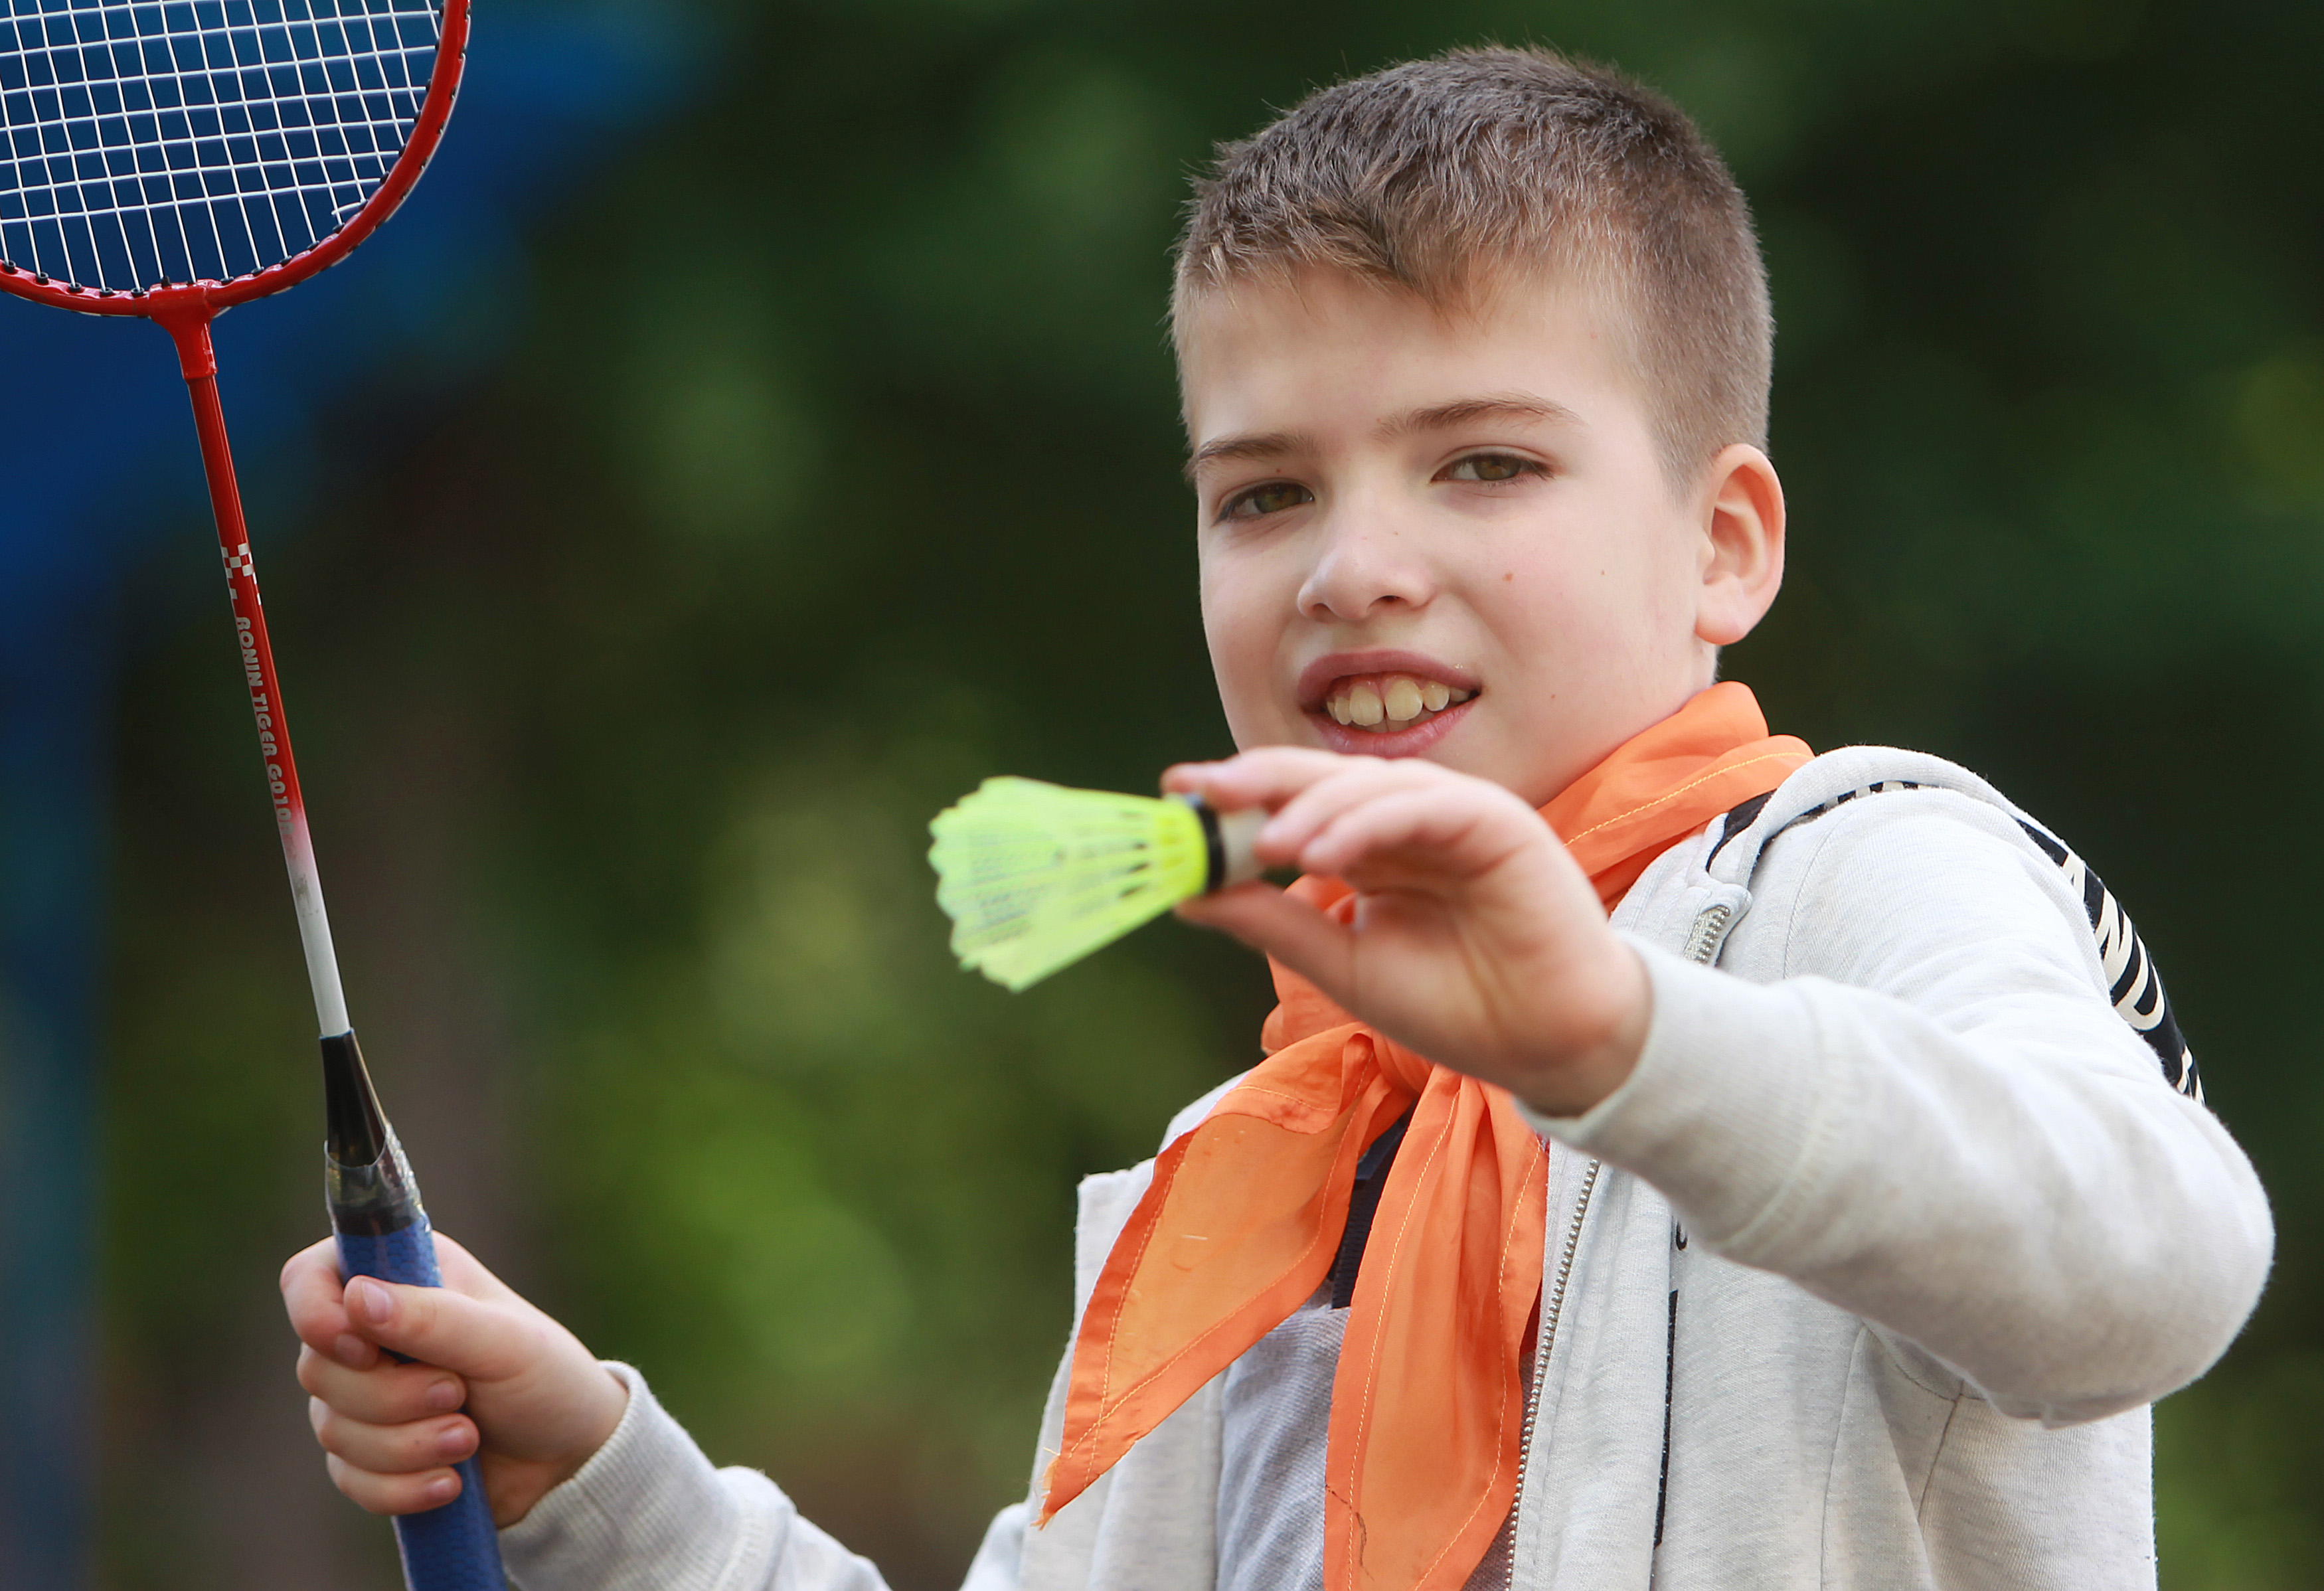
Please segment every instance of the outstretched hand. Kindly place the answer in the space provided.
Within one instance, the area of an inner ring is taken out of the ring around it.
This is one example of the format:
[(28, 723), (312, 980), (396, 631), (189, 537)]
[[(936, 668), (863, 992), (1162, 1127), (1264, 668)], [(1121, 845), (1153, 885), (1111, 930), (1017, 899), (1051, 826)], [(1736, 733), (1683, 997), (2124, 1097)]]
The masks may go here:
[(1614, 1091), (1635, 1068), (1651, 1017), (1651, 988), (1639, 957), (1610, 930), (1594, 889), (1541, 817), (1507, 788), (1418, 759), (1379, 760), (1293, 747), (1268, 747), (1216, 763), (1180, 764), (1164, 777), (1166, 790), (1199, 795), (1222, 811), (1261, 806), (1272, 814), (1255, 843), (1262, 865), (1342, 878), (1358, 893), (1354, 920), (1345, 925), (1266, 883), (1245, 883), (1181, 905), (1180, 916), (1231, 933), (1305, 976), (1344, 1009), (1431, 1059), (1507, 1088), (1547, 1115), (1578, 1115)]
[[(360, 1278), (343, 1286), (334, 1242), (327, 1239), (298, 1253), (285, 1266), (280, 1281), (287, 1312), (302, 1345), (297, 1376), (310, 1396), (310, 1418), (334, 1483), (352, 1500), (376, 1514), (405, 1514), (437, 1508), (457, 1495), (461, 1479), (450, 1466), (476, 1455), (495, 1522), (504, 1528), (521, 1520), (547, 1492), (576, 1472), (613, 1433), (626, 1407), (628, 1392), (566, 1328), (509, 1289), (456, 1243), (438, 1233), (434, 1236), (445, 1286), (425, 1289)], [(383, 1348), (413, 1360), (399, 1364)]]

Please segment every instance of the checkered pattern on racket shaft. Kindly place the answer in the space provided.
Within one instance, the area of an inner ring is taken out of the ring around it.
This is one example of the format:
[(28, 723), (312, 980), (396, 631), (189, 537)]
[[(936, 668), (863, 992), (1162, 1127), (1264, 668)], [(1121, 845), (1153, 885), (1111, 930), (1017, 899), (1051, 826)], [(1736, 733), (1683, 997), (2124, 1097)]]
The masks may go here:
[(429, 85), (441, 23), (441, 0), (0, 0), (0, 261), (72, 284), (122, 292), (188, 281), (227, 281), (293, 259), (340, 229), (383, 181), (410, 137)]

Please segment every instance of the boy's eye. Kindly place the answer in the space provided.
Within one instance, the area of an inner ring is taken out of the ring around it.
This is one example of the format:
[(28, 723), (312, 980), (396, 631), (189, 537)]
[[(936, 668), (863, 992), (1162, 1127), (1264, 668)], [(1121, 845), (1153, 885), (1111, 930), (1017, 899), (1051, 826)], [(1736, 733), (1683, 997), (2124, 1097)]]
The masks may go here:
[(1248, 489), (1229, 499), (1221, 510), (1221, 519), (1244, 519), (1262, 516), (1314, 502), (1314, 495), (1308, 488), (1293, 482), (1269, 482)]
[(1479, 454), (1456, 460), (1443, 471), (1441, 478), (1469, 482), (1497, 483), (1517, 479), (1525, 475), (1541, 472), (1541, 467), (1531, 460), (1511, 455)]

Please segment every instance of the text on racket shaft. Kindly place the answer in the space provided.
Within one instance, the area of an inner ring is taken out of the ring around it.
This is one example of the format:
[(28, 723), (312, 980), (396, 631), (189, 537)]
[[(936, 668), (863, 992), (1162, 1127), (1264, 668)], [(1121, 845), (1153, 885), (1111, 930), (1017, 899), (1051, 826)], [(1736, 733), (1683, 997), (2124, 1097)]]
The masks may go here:
[(276, 721), (265, 670), (260, 659), (252, 619), (236, 615), (235, 621), (267, 775), (279, 828), (287, 834), (294, 821), (292, 802), (283, 766), (285, 756), (276, 735)]

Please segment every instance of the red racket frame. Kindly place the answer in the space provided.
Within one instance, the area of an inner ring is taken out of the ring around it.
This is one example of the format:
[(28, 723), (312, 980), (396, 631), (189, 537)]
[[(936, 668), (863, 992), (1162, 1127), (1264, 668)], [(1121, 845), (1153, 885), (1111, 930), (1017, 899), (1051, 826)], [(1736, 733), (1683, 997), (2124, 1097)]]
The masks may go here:
[(392, 215), (423, 174), (452, 112), (462, 71), (468, 32), (470, 0), (445, 0), (437, 60), (410, 139), (378, 190), (346, 225), (289, 260), (222, 282), (208, 281), (124, 291), (67, 284), (14, 265), (0, 264), (0, 289), (30, 300), (83, 313), (144, 317), (163, 324), (191, 319), (207, 320), (234, 306), (285, 290), (343, 260)]
[(440, 141), (456, 100), (469, 32), (470, 0), (444, 0), (436, 61), (411, 135), (379, 188), (346, 225), (289, 260), (225, 282), (205, 281), (127, 291), (91, 289), (0, 263), (0, 291), (36, 302), (88, 315), (143, 317), (161, 326), (173, 339), (191, 400), (248, 689), (292, 888), (322, 1035), (331, 1037), (350, 1031), (310, 841), (216, 378), (217, 366), (209, 329), (214, 318), (235, 306), (286, 290), (339, 263), (387, 220), (420, 180)]

